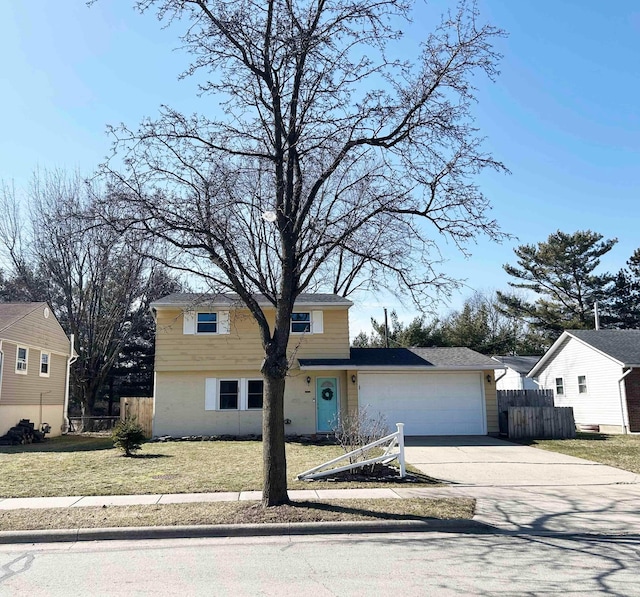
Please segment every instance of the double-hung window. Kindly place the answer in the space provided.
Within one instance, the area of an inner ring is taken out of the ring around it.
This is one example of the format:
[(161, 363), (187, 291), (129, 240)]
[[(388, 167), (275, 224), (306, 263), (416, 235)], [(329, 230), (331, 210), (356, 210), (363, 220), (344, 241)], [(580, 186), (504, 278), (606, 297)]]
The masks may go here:
[(261, 410), (263, 406), (263, 379), (227, 379), (207, 378), (205, 382), (205, 410), (236, 411)]
[(263, 405), (263, 379), (256, 379), (254, 380), (247, 380), (247, 409), (251, 410), (254, 409), (262, 409)]
[(50, 353), (45, 352), (41, 352), (40, 359), (40, 368), (39, 375), (42, 377), (50, 377)]
[(238, 380), (220, 380), (219, 391), (219, 406), (220, 410), (238, 410), (239, 406), (239, 385)]
[(586, 376), (578, 376), (578, 390), (579, 394), (586, 394), (588, 393)]
[(291, 316), (291, 333), (307, 333), (311, 332), (311, 312), (294, 312)]
[(217, 333), (218, 329), (217, 312), (201, 312), (197, 314), (196, 332), (199, 334), (202, 333)]
[(560, 396), (564, 395), (564, 382), (563, 378), (559, 377), (560, 378), (555, 378), (555, 383), (556, 395)]
[(28, 348), (18, 346), (16, 356), (16, 366), (15, 371), (19, 374), (27, 374), (28, 368)]

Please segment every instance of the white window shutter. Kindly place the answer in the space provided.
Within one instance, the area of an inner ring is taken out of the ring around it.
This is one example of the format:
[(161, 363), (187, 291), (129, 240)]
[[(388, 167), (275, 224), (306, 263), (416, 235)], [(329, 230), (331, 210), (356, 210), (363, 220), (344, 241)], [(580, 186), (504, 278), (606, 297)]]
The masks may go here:
[(192, 311), (183, 311), (183, 334), (195, 334), (196, 324), (196, 313)]
[(217, 378), (205, 378), (205, 410), (217, 410)]
[(218, 334), (230, 334), (230, 315), (229, 311), (218, 311)]
[(323, 311), (312, 311), (312, 333), (317, 334), (323, 334)]

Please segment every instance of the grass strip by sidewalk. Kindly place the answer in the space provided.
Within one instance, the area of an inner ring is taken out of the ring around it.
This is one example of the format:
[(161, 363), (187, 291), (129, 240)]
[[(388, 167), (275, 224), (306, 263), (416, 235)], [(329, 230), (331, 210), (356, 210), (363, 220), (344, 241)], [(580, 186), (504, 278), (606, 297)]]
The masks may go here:
[(197, 525), (348, 521), (451, 519), (471, 519), (475, 511), (475, 500), (464, 498), (430, 499), (419, 498), (404, 499), (379, 499), (371, 500), (359, 499), (320, 501), (296, 501), (288, 505), (265, 509), (257, 502), (225, 502), (182, 504), (30, 509), (0, 511), (0, 531), (88, 528)]
[(550, 440), (520, 440), (516, 442), (519, 443), (592, 461), (640, 474), (640, 435), (612, 435), (596, 433), (578, 433), (576, 439)]

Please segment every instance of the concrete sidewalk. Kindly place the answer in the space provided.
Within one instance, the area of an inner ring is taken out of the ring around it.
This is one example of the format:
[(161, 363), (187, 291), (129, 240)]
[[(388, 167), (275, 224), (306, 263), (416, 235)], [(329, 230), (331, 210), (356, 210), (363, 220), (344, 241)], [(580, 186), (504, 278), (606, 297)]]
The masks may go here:
[[(485, 525), (487, 530), (532, 533), (551, 533), (640, 534), (640, 486), (636, 484), (622, 485), (601, 486), (495, 487), (469, 486), (411, 487), (348, 489), (289, 490), (289, 497), (294, 500), (330, 500), (334, 499), (473, 498), (477, 503), (474, 523)], [(50, 508), (70, 508), (96, 506), (116, 506), (260, 500), (261, 491), (188, 494), (54, 497), (44, 498), (9, 498), (0, 500), (0, 510)], [(468, 521), (459, 521), (466, 528)]]

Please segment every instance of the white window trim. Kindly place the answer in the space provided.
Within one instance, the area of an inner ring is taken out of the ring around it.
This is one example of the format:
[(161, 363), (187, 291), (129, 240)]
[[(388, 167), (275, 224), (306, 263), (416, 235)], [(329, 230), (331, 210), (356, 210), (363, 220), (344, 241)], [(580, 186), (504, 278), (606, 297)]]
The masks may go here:
[[(17, 345), (16, 348), (16, 352), (15, 373), (22, 375), (27, 375), (28, 373), (29, 351), (29, 347)], [(18, 369), (19, 357), (19, 353), (20, 349), (26, 350), (25, 351), (24, 369)]]
[[(558, 377), (554, 378), (554, 390), (556, 395), (559, 396), (565, 396), (566, 394), (566, 388), (564, 380), (564, 377)], [(557, 380), (560, 379), (561, 381), (562, 392), (558, 392), (558, 385)]]
[(293, 323), (304, 323), (302, 322), (293, 322), (290, 318), (290, 334), (293, 335), (318, 334), (324, 333), (323, 316), (323, 311), (319, 310), (309, 310), (309, 311), (294, 309), (292, 313), (309, 313), (310, 319), (310, 331), (306, 332), (294, 332), (292, 329)]
[[(260, 412), (264, 409), (248, 408), (248, 385), (249, 381), (263, 381), (260, 377), (243, 378), (239, 378), (226, 377), (222, 378), (205, 378), (205, 411), (230, 412), (239, 412), (243, 411), (254, 412)], [(234, 381), (238, 382), (238, 409), (224, 409), (220, 408), (220, 383), (225, 381)], [(263, 389), (263, 398), (264, 396), (264, 387)]]
[[(188, 335), (209, 336), (230, 334), (230, 315), (229, 311), (219, 310), (206, 310), (203, 309), (195, 311), (183, 311), (183, 334)], [(197, 315), (200, 313), (216, 313), (216, 332), (197, 332)]]
[[(51, 353), (50, 353), (46, 351), (41, 351), (40, 353), (39, 376), (47, 378), (50, 377), (51, 367)], [(42, 361), (43, 355), (47, 355), (47, 372), (45, 373), (42, 372), (42, 366), (43, 362)]]
[[(588, 380), (586, 375), (579, 375), (577, 376), (577, 380), (578, 394), (581, 395), (588, 395)], [(580, 386), (580, 381), (579, 381), (581, 377), (584, 378), (584, 383), (585, 391), (581, 393)]]

